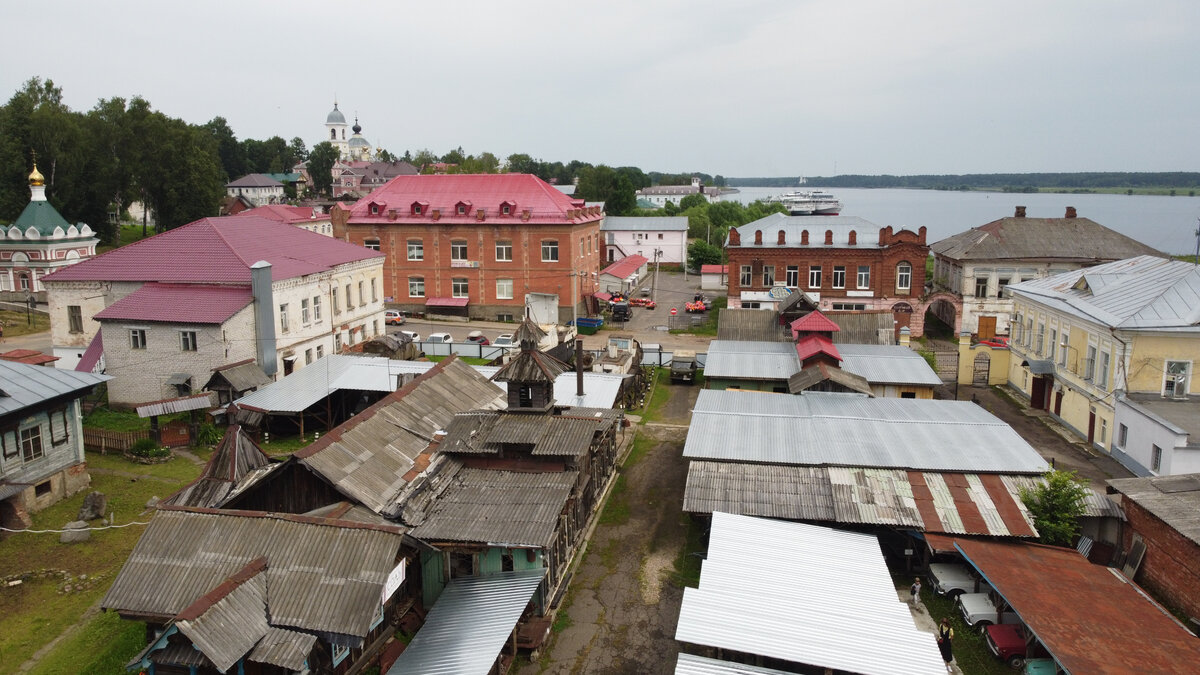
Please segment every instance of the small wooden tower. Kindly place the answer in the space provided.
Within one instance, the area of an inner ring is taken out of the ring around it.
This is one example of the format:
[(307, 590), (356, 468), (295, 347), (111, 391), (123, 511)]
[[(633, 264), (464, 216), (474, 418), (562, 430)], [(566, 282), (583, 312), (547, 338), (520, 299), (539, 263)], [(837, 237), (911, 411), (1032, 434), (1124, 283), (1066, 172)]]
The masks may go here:
[(491, 378), (495, 382), (507, 382), (508, 412), (549, 413), (553, 410), (555, 381), (558, 375), (569, 369), (568, 365), (538, 350), (538, 346), (546, 334), (527, 316), (514, 335), (520, 346), (520, 352)]

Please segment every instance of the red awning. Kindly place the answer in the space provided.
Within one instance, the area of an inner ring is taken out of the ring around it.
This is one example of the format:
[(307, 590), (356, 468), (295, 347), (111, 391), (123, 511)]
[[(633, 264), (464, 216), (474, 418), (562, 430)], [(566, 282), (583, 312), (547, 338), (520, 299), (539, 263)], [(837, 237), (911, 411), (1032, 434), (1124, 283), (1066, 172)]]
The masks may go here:
[(612, 296), (608, 293), (604, 292), (597, 292), (593, 294), (596, 299), (604, 301), (611, 301)]
[(426, 299), (426, 307), (466, 307), (470, 299), (466, 298), (439, 297), (431, 297)]

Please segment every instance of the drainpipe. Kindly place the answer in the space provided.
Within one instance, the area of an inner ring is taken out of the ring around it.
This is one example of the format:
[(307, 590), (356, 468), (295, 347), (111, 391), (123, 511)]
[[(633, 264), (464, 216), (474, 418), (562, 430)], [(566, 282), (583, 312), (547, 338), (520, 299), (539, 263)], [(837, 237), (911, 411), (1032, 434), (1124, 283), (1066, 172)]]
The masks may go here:
[(277, 371), (277, 354), (274, 318), (274, 306), (271, 269), (271, 264), (265, 261), (259, 261), (251, 266), (251, 286), (254, 308), (256, 347), (256, 355), (259, 366), (267, 376), (274, 377)]

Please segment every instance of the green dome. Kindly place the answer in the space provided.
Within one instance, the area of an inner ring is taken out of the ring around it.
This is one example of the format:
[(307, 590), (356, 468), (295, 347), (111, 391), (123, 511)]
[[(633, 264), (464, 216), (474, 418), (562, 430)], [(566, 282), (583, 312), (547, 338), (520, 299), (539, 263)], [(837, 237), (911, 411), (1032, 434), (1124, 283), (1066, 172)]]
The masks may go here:
[(48, 201), (31, 201), (13, 223), (23, 233), (31, 227), (35, 228), (41, 237), (51, 237), (56, 227), (61, 227), (64, 232), (71, 226)]

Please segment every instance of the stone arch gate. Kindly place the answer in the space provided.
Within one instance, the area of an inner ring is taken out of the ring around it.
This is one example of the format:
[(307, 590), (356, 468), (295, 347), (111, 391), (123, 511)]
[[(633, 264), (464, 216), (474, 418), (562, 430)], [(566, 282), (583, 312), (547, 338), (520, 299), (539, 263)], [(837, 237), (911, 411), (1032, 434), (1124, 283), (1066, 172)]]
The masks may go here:
[(953, 333), (956, 337), (961, 330), (962, 312), (962, 297), (946, 292), (939, 292), (923, 297), (913, 308), (909, 325), (912, 337), (918, 337), (925, 334), (924, 326), (927, 314), (931, 313), (952, 328)]

